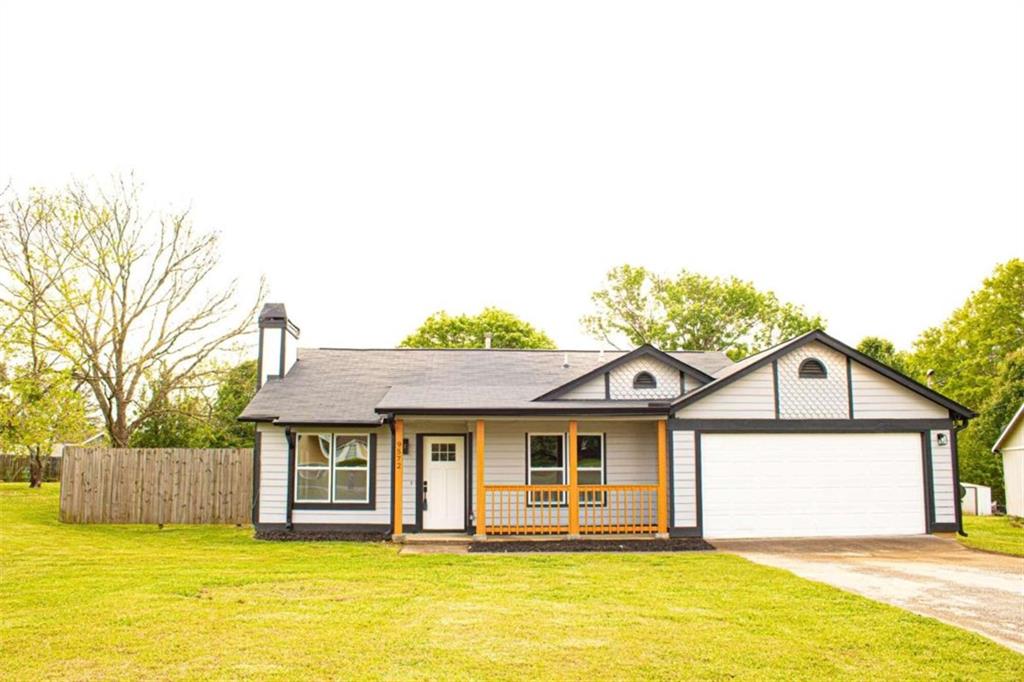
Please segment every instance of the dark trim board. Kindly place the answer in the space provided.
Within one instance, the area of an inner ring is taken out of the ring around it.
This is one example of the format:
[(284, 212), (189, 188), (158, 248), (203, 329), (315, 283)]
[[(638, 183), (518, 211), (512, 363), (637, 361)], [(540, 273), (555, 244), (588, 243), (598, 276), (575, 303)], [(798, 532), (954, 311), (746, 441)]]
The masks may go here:
[(772, 360), (773, 387), (774, 414), (776, 420), (780, 419), (780, 400), (779, 379), (778, 364), (777, 360)]
[(925, 509), (925, 525), (926, 533), (931, 533), (936, 524), (935, 518), (934, 499), (934, 480), (932, 466), (932, 454), (930, 440), (931, 431), (921, 431), (923, 482)]
[[(366, 532), (383, 531), (390, 532), (391, 528), (388, 524), (380, 523), (340, 523), (336, 524), (314, 523), (296, 523), (291, 525), (294, 532), (307, 531), (321, 532), (326, 531), (337, 530), (357, 532)], [(287, 524), (273, 523), (263, 523), (254, 525), (256, 528), (270, 530), (288, 530)]]
[(854, 402), (852, 382), (852, 359), (847, 355), (846, 360), (847, 395), (848, 399), (848, 416), (851, 420), (855, 418)]
[[(471, 458), (469, 433), (417, 433), (415, 440), (416, 444), (415, 513), (415, 525), (419, 532), (451, 532), (469, 529), (468, 513), (469, 509), (468, 501), (473, 497), (468, 484), (471, 479)], [(464, 527), (448, 529), (424, 529), (423, 525), (424, 497), (423, 493), (424, 475), (424, 451), (423, 440), (430, 437), (447, 438), (459, 438), (463, 439), (464, 476)]]
[(294, 475), (290, 472), (294, 472), (295, 458), (295, 435), (290, 428), (285, 428), (285, 434), (288, 450), (288, 474), (286, 485), (287, 488), (286, 525), (290, 530), (292, 527), (292, 513), (294, 502)]
[[(667, 456), (666, 468), (668, 475), (668, 489), (667, 493), (668, 515), (668, 522), (670, 530), (675, 524), (675, 508), (674, 501), (675, 485), (674, 485), (676, 477), (674, 455), (674, 433), (666, 428), (666, 458)], [(607, 462), (605, 462), (605, 469), (607, 472)]]
[(254, 424), (253, 472), (252, 473), (253, 484), (252, 495), (252, 513), (251, 518), (254, 525), (259, 523), (260, 488), (261, 484), (261, 456), (262, 434)]
[(277, 541), (299, 540), (306, 541), (318, 540), (327, 541), (384, 541), (391, 537), (391, 526), (384, 524), (298, 524), (293, 525), (276, 523), (261, 524), (254, 525), (255, 536), (256, 540)]
[(700, 528), (688, 527), (678, 527), (680, 528), (670, 527), (669, 532), (670, 537), (675, 538), (686, 538), (703, 537), (702, 531)]
[(465, 512), (465, 531), (475, 531), (473, 513), (473, 504), (475, 492), (473, 468), (475, 455), (473, 449), (474, 447), (473, 434), (468, 431), (465, 436), (466, 475), (465, 488), (466, 509)]
[(936, 429), (952, 429), (952, 421), (943, 419), (930, 420), (910, 419), (865, 419), (859, 420), (835, 419), (779, 419), (669, 419), (669, 429), (676, 430), (698, 431), (709, 433), (825, 433), (892, 432), (917, 432)]
[(934, 523), (929, 533), (937, 532), (959, 532), (959, 529), (956, 523)]
[(701, 443), (702, 433), (697, 430), (694, 434), (694, 457), (695, 479), (695, 508), (696, 530), (702, 538), (703, 536), (703, 503), (702, 480), (702, 447)]
[(962, 535), (966, 535), (963, 529), (962, 516), (962, 500), (960, 496), (961, 485), (960, 482), (958, 456), (958, 442), (957, 437), (959, 428), (955, 427), (950, 430), (951, 461), (953, 473), (953, 489), (956, 532)]
[[(489, 408), (485, 409), (475, 408), (396, 408), (376, 409), (380, 413), (399, 413), (405, 416), (520, 416), (529, 417), (591, 415), (643, 416), (653, 415), (664, 416), (668, 405), (651, 402), (646, 405), (577, 407), (573, 408)], [(602, 402), (597, 399), (592, 402)]]

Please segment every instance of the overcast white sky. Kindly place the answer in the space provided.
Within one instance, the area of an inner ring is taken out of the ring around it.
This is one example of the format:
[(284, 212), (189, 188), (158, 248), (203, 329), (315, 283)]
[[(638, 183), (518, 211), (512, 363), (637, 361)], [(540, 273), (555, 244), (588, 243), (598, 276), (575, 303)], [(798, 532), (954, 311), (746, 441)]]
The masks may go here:
[(545, 330), (563, 347), (597, 347), (577, 323), (609, 267), (627, 262), (670, 273), (682, 268), (720, 275), (735, 274), (828, 317), (830, 332), (849, 343), (877, 333), (907, 346), (923, 328), (941, 322), (1000, 261), (1024, 254), (1024, 2), (852, 2), (544, 2), (189, 3), (3, 2), (0, 17), (0, 183), (22, 188), (135, 170), (155, 206), (191, 204), (197, 224), (223, 233), (223, 270), (252, 292), (261, 273), (303, 331), (302, 345), (392, 346), (433, 310), (474, 311), (491, 304), (510, 309)]

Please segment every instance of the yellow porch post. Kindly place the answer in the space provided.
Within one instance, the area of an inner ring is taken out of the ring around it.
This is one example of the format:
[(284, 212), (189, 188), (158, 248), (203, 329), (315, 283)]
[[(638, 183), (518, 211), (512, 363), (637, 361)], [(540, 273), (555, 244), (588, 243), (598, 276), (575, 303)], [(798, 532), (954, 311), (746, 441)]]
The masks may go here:
[(667, 440), (667, 420), (662, 419), (657, 421), (657, 449), (658, 471), (658, 535), (667, 537), (668, 531), (668, 497), (667, 493), (668, 485)]
[(579, 536), (579, 500), (577, 471), (578, 467), (578, 424), (575, 420), (569, 422), (569, 450), (568, 489), (569, 535), (573, 537)]
[(403, 499), (402, 494), (403, 490), (404, 454), (403, 450), (404, 432), (404, 421), (397, 418), (394, 423), (394, 455), (392, 476), (393, 484), (393, 539), (399, 539), (403, 534)]
[(475, 462), (474, 462), (476, 477), (476, 535), (482, 538), (486, 533), (486, 499), (484, 466), (485, 462), (485, 424), (483, 420), (477, 420), (475, 424)]

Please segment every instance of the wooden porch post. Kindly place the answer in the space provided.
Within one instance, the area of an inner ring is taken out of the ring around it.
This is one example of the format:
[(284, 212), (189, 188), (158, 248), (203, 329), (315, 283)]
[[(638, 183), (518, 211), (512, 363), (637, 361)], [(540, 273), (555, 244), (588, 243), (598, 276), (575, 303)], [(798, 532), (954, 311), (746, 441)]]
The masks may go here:
[(477, 420), (475, 424), (475, 437), (474, 441), (475, 453), (476, 503), (476, 535), (482, 539), (486, 533), (486, 510), (485, 471), (485, 424), (483, 420)]
[(580, 536), (579, 525), (579, 500), (577, 471), (578, 467), (578, 422), (574, 420), (569, 422), (569, 437), (568, 499), (567, 503), (569, 519), (569, 537), (576, 537)]
[(403, 460), (404, 422), (400, 419), (395, 419), (393, 433), (394, 441), (393, 449), (394, 455), (392, 476), (393, 488), (393, 539), (400, 539), (403, 534), (403, 481), (404, 465)]
[(667, 439), (667, 420), (662, 419), (657, 421), (657, 444), (658, 478), (658, 535), (664, 537), (668, 536), (668, 497), (667, 493), (668, 485)]

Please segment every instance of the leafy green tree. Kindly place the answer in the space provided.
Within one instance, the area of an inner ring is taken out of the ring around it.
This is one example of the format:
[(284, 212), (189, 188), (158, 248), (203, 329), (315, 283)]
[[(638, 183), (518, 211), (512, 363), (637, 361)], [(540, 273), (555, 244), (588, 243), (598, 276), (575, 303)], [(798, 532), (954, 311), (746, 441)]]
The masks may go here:
[(857, 346), (857, 350), (874, 359), (906, 375), (910, 375), (913, 371), (910, 365), (910, 358), (908, 353), (897, 349), (894, 343), (883, 337), (869, 336), (863, 338)]
[(210, 447), (240, 448), (254, 446), (254, 432), (253, 425), (249, 423), (239, 422), (237, 418), (256, 392), (257, 364), (255, 359), (241, 363), (229, 369), (222, 375), (212, 407), (210, 424), (211, 426)]
[(942, 325), (926, 330), (915, 343), (910, 363), (918, 378), (925, 377), (930, 369), (933, 388), (977, 411), (980, 415), (959, 437), (959, 458), (961, 477), (971, 482), (991, 486), (997, 498), (1005, 501), (1000, 459), (991, 453), (990, 449), (1001, 427), (1019, 405), (1022, 391), (1021, 354), (1024, 347), (1024, 261), (1013, 259), (997, 266), (978, 291), (972, 292), (966, 301)]
[(209, 421), (209, 403), (200, 392), (191, 391), (185, 392), (179, 391), (174, 394), (163, 394), (158, 401), (150, 402), (150, 416), (131, 434), (130, 447), (147, 448), (201, 448), (208, 447), (211, 436)]
[(780, 301), (773, 292), (759, 290), (750, 282), (733, 277), (725, 278), (708, 276), (683, 270), (675, 276), (663, 276), (635, 266), (623, 265), (612, 269), (607, 276), (607, 286), (591, 294), (596, 312), (582, 318), (581, 322), (588, 333), (617, 347), (626, 344), (633, 346), (649, 343), (664, 350), (722, 350), (735, 360), (807, 331), (824, 328), (825, 322), (820, 316), (807, 314), (802, 306)]
[(42, 483), (44, 459), (49, 456), (55, 444), (61, 442), (77, 442), (83, 440), (92, 428), (87, 417), (84, 397), (77, 389), (69, 371), (36, 366), (30, 363), (10, 368), (0, 367), (0, 450), (26, 453), (29, 458), (29, 487), (40, 487)]
[(251, 308), (239, 307), (235, 282), (215, 282), (220, 250), (216, 233), (195, 229), (187, 211), (153, 211), (143, 203), (139, 186), (130, 178), (101, 187), (75, 182), (57, 191), (32, 191), (25, 197), (13, 196), (0, 207), (0, 317), (9, 329), (29, 327), (47, 352), (55, 353), (88, 392), (114, 446), (127, 446), (134, 431), (169, 407), (174, 394), (210, 379), (204, 372), (213, 359), (251, 330), (265, 293), (262, 284)]
[(991, 448), (1016, 411), (1024, 401), (1024, 350), (1018, 350), (1005, 359), (989, 397), (979, 410), (979, 415), (959, 437), (958, 447), (961, 480), (981, 484), (992, 486), (994, 499), (1005, 502), (1005, 489), (1002, 471), (1002, 458), (991, 452)]
[(485, 348), (485, 335), (492, 334), (492, 348), (525, 349), (555, 349), (554, 342), (543, 332), (511, 313), (495, 307), (488, 307), (478, 314), (450, 316), (443, 310), (429, 316), (419, 328), (400, 343), (399, 347), (416, 348)]
[(231, 448), (253, 447), (254, 432), (251, 424), (240, 422), (236, 419), (255, 393), (257, 365), (253, 359), (228, 368), (218, 368), (216, 392), (212, 399), (202, 387), (179, 390), (170, 394), (159, 392), (162, 402), (150, 404), (151, 415), (132, 435), (131, 443), (132, 447)]

